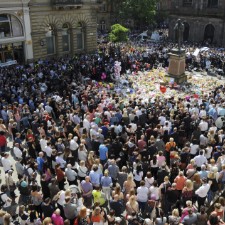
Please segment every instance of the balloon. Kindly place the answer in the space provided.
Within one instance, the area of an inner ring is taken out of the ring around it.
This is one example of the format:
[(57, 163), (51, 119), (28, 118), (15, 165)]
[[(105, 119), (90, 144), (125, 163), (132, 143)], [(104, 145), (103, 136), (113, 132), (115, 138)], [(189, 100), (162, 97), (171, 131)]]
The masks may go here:
[(165, 86), (161, 85), (160, 86), (160, 91), (164, 94), (166, 91), (167, 90)]

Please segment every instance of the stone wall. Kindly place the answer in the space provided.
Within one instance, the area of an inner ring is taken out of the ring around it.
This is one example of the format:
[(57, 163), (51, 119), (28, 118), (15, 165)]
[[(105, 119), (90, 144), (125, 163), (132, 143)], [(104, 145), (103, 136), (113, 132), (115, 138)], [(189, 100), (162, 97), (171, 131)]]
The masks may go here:
[(193, 0), (192, 5), (188, 7), (184, 7), (183, 0), (173, 0), (171, 6), (170, 10), (169, 23), (169, 36), (172, 40), (176, 40), (175, 39), (174, 25), (179, 17), (184, 23), (188, 24), (189, 28), (189, 34), (188, 41), (197, 42), (204, 42), (206, 38), (205, 32), (207, 26), (214, 30), (214, 34), (212, 39), (212, 43), (221, 46), (225, 46), (225, 30), (224, 32), (225, 24), (225, 1), (218, 0), (218, 6), (211, 8), (208, 5), (208, 0)]
[[(65, 55), (73, 55), (80, 52), (92, 52), (96, 49), (97, 43), (97, 35), (96, 33), (97, 29), (96, 16), (95, 11), (94, 4), (90, 4), (86, 1), (82, 1), (81, 6), (80, 4), (69, 6), (71, 5), (60, 7), (56, 6), (49, 0), (31, 0), (30, 9), (31, 24), (32, 32), (32, 36), (34, 55), (34, 59), (49, 57), (59, 57)], [(48, 29), (49, 25), (54, 28), (52, 32), (54, 36), (55, 42), (55, 54), (47, 55), (46, 36)], [(68, 24), (69, 28), (68, 32), (70, 37), (70, 51), (64, 53), (62, 47), (63, 45), (62, 38), (63, 26), (64, 24)], [(77, 49), (77, 34), (81, 32), (80, 24), (82, 24), (82, 31), (84, 38), (84, 49)]]

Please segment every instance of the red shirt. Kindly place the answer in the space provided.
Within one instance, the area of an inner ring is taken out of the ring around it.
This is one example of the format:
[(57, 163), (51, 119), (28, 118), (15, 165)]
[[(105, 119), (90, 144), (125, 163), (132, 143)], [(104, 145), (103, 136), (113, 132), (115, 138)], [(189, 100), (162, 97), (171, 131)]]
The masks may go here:
[(0, 135), (0, 147), (6, 146), (7, 142), (7, 140), (5, 136), (4, 135)]

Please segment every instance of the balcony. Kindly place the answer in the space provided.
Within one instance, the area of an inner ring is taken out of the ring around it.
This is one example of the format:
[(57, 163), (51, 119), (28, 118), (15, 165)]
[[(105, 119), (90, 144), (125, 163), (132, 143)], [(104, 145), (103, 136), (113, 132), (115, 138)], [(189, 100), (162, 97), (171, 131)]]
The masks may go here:
[(69, 9), (80, 8), (84, 5), (83, 4), (82, 0), (53, 0), (53, 6), (57, 9)]

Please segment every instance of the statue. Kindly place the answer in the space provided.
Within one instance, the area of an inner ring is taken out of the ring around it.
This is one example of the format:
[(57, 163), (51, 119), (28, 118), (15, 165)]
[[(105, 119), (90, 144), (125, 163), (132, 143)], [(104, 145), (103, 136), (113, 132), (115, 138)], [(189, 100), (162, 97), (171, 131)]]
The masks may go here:
[(184, 25), (181, 21), (181, 19), (178, 19), (176, 24), (175, 25), (174, 29), (177, 34), (178, 40), (178, 51), (181, 52), (181, 43), (183, 36), (184, 29)]

